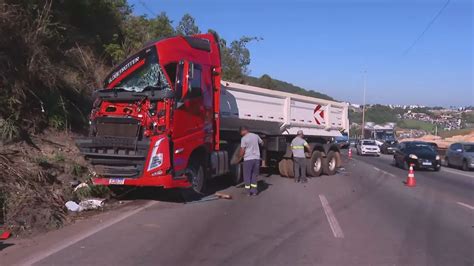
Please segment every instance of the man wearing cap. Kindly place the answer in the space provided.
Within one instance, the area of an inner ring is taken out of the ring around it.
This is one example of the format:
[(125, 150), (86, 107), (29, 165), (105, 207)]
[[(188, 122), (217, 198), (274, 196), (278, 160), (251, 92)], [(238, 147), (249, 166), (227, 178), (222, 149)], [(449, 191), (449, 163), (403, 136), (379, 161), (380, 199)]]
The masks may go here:
[(240, 129), (240, 133), (242, 137), (241, 142), (240, 157), (244, 159), (243, 166), (243, 174), (245, 187), (249, 194), (249, 196), (256, 196), (258, 191), (257, 188), (257, 176), (259, 175), (260, 161), (260, 152), (259, 147), (263, 142), (261, 138), (257, 135), (249, 132), (248, 128), (243, 125)]
[(298, 183), (300, 182), (305, 183), (307, 182), (306, 171), (306, 167), (305, 146), (309, 150), (310, 148), (307, 142), (303, 139), (304, 135), (302, 130), (298, 130), (297, 135), (291, 142), (291, 147), (293, 155), (295, 182)]

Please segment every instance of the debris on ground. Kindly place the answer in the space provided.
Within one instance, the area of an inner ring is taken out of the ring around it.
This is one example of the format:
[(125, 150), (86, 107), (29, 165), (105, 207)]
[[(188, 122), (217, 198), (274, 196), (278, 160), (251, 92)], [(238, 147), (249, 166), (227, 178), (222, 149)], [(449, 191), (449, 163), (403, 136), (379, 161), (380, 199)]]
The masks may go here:
[(78, 209), (72, 203), (68, 203), (69, 207), (65, 207), (66, 202), (72, 201), (77, 204), (84, 200), (110, 198), (110, 190), (105, 186), (92, 186), (90, 172), (87, 163), (80, 154), (74, 142), (74, 133), (48, 131), (40, 135), (31, 135), (31, 143), (19, 142), (8, 144), (0, 143), (0, 203), (1, 221), (7, 229), (16, 235), (32, 235), (61, 227), (79, 218), (75, 215), (68, 215), (68, 209)]
[(217, 191), (214, 195), (218, 196), (219, 198), (226, 199), (232, 199), (232, 196), (231, 195), (218, 192)]
[(72, 201), (69, 201), (65, 203), (65, 206), (69, 211), (74, 212), (78, 212), (82, 209), (81, 208), (76, 202)]
[(10, 231), (0, 231), (0, 240), (7, 240), (11, 235)]
[(232, 196), (227, 194), (216, 192), (215, 194), (207, 196), (195, 201), (188, 202), (187, 204), (198, 203), (210, 201), (221, 199), (232, 199)]
[(89, 199), (80, 202), (79, 205), (80, 206), (82, 211), (87, 210), (92, 210), (97, 209), (103, 207), (105, 199)]
[(72, 212), (79, 212), (87, 210), (92, 210), (101, 208), (105, 205), (104, 204), (105, 199), (90, 199), (82, 201), (78, 204), (73, 201), (67, 201), (65, 205), (68, 210)]
[(75, 192), (80, 189), (83, 188), (89, 188), (89, 185), (88, 184), (83, 182), (83, 183), (78, 184), (74, 189), (73, 191)]

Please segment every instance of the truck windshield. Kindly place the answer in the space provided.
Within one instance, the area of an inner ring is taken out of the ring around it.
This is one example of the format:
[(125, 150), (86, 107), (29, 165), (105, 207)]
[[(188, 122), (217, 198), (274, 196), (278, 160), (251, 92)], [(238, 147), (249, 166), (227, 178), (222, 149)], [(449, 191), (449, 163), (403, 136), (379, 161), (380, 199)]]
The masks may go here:
[(143, 91), (151, 88), (156, 89), (171, 89), (169, 84), (159, 63), (156, 50), (153, 46), (152, 48), (148, 48), (131, 57), (115, 69), (107, 78), (105, 83), (107, 87), (113, 84), (113, 88), (122, 89), (128, 91), (142, 92)]

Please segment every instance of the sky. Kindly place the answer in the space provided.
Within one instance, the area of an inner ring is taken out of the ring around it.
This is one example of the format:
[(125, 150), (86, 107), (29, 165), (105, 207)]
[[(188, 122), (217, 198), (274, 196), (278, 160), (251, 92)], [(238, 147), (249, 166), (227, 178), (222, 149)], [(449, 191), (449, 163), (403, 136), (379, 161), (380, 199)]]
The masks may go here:
[[(473, 62), (473, 19), (474, 6), (472, 0), (285, 0), (220, 0), (128, 0), (134, 7), (134, 14), (152, 16), (165, 11), (175, 26), (186, 12), (195, 18), (201, 31), (205, 32), (210, 28), (216, 30), (228, 43), (243, 36), (256, 36), (264, 39), (248, 45), (251, 55), (250, 71), (253, 76), (268, 74), (274, 78), (286, 81), (305, 88), (328, 94), (336, 99), (353, 103), (363, 103), (364, 71), (366, 75), (366, 102), (372, 104), (416, 104), (432, 106), (461, 106), (474, 105)], [(448, 1), (447, 5), (428, 30), (422, 34), (436, 15)]]

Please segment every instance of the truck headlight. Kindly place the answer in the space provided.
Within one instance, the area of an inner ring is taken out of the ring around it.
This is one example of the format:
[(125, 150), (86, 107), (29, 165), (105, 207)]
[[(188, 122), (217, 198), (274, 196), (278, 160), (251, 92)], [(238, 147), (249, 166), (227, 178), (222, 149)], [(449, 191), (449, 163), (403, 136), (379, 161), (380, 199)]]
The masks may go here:
[(416, 160), (419, 158), (415, 155), (413, 154), (412, 153), (411, 155), (410, 153), (409, 158)]
[(440, 156), (438, 155), (436, 155), (435, 159), (438, 160), (440, 160)]
[(158, 153), (159, 146), (163, 139), (159, 139), (155, 144), (153, 148), (148, 167), (148, 171), (155, 169), (161, 166), (163, 162), (163, 153)]

